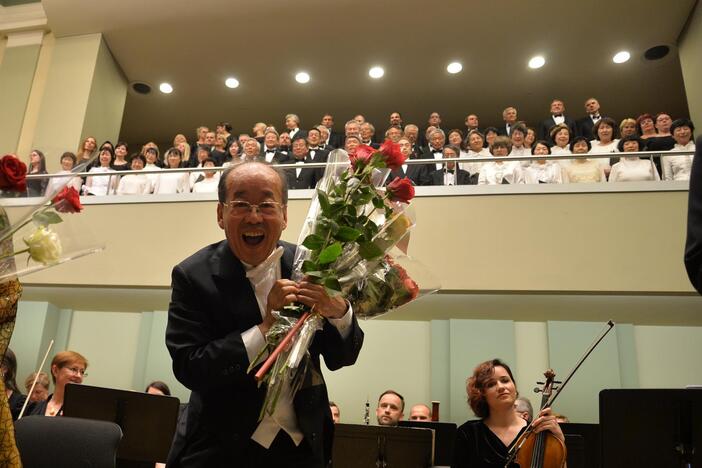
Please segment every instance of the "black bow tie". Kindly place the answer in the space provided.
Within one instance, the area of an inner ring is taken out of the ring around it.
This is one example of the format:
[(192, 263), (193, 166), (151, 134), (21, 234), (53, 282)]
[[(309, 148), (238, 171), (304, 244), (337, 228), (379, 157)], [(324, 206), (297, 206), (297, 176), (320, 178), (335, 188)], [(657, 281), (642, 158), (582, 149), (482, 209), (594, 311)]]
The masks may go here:
[(266, 151), (264, 152), (269, 153), (275, 153), (276, 151), (276, 149), (266, 149)]
[(448, 169), (447, 168), (446, 172), (452, 174), (454, 173), (454, 170)]
[(432, 148), (431, 152), (435, 154), (438, 153), (442, 153), (442, 149), (434, 149)]
[(554, 114), (553, 116), (554, 118), (559, 117), (559, 118), (564, 116), (562, 115), (564, 114)]
[(600, 119), (600, 115), (598, 114), (595, 114), (591, 115), (591, 116), (593, 120), (598, 119)]

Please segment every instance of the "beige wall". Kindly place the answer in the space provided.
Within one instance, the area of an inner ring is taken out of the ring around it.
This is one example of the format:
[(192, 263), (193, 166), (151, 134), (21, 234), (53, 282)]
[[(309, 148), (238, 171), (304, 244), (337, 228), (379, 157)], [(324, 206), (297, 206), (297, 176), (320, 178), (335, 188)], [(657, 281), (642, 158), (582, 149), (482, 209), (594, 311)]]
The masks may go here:
[(5, 37), (0, 37), (0, 65), (1, 67), (7, 42), (7, 38)]
[(693, 122), (702, 122), (702, 86), (700, 86), (702, 79), (702, 8), (698, 3), (689, 18), (687, 28), (679, 43), (679, 53), (687, 100), (690, 112), (690, 117)]
[(2, 103), (2, 112), (0, 112), (0, 154), (16, 153), (20, 135), (35, 72), (40, 46), (37, 44), (13, 46), (5, 49), (2, 64), (0, 68), (0, 103)]

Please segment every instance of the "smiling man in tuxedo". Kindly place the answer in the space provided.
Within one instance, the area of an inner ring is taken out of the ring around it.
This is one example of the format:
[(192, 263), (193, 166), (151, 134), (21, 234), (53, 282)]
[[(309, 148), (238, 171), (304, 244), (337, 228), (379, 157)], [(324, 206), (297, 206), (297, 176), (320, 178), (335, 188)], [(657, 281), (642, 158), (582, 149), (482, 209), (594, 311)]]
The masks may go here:
[(559, 99), (554, 99), (550, 105), (550, 117), (540, 122), (537, 131), (538, 139), (547, 141), (553, 145), (553, 141), (551, 141), (549, 133), (551, 128), (556, 125), (563, 124), (567, 125), (570, 131), (571, 136), (575, 136), (577, 131), (575, 121), (570, 117), (565, 115), (565, 105), (563, 101)]
[[(281, 241), (280, 237), (287, 224), (287, 185), (285, 175), (266, 163), (247, 162), (227, 168), (220, 179), (216, 214), (218, 224), (224, 231), (226, 239), (206, 247), (174, 267), (172, 274), (172, 295), (169, 307), (166, 340), (176, 378), (192, 391), (186, 411), (177, 430), (168, 460), (168, 467), (201, 467), (232, 466), (248, 468), (278, 466), (306, 468), (324, 468), (331, 457), (333, 425), (328, 405), (329, 400), (320, 367), (320, 354), (330, 370), (353, 364), (361, 348), (363, 336), (349, 304), (340, 297), (330, 297), (323, 287), (306, 281), (294, 282), (290, 279), (295, 246)], [(265, 335), (274, 322), (273, 311), (296, 301), (313, 308), (325, 318), (323, 329), (317, 333), (310, 348), (311, 358), (308, 374), (300, 390), (293, 395), (289, 387), (284, 388), (272, 415), (265, 414), (259, 422), (265, 391), (247, 371), (249, 364), (265, 346)]]

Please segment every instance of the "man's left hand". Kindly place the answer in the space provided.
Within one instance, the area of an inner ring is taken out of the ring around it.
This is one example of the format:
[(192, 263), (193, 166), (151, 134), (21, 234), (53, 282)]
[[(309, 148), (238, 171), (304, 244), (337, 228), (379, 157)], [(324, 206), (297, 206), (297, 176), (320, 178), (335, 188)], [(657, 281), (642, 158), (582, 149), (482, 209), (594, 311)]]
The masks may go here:
[(326, 318), (332, 318), (336, 319), (341, 318), (347, 313), (347, 302), (340, 296), (329, 296), (326, 290), (323, 286), (304, 280), (298, 284), (299, 289), (297, 296), (298, 301), (312, 308)]

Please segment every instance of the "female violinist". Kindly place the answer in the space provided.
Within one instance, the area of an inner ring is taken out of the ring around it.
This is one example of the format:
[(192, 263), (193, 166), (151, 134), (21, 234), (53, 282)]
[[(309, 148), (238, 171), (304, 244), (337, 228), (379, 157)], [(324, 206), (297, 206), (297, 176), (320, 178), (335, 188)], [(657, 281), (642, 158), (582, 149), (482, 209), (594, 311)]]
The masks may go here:
[[(476, 367), (472, 375), (467, 382), (468, 403), (473, 411), (480, 419), (467, 422), (458, 428), (454, 448), (453, 468), (496, 467), (504, 467), (508, 452), (512, 445), (526, 428), (527, 422), (518, 415), (513, 406), (518, 394), (513, 375), (508, 365), (498, 359), (494, 359), (482, 363)], [(564, 436), (549, 407), (539, 413), (533, 424), (534, 433), (549, 431), (557, 438), (564, 442)]]

